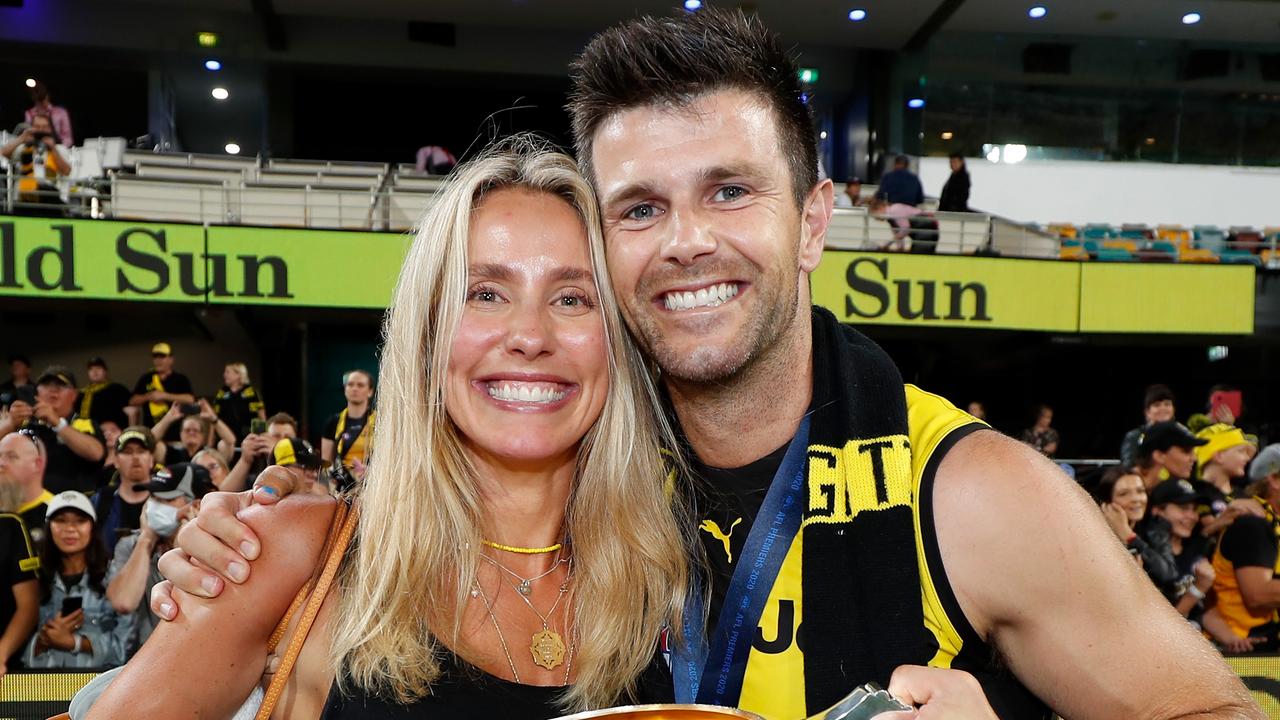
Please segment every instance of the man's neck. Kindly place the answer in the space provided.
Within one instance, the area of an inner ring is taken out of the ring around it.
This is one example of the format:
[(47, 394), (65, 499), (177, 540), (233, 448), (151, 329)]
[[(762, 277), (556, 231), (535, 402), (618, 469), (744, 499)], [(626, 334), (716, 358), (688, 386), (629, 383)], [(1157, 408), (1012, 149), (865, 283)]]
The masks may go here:
[(767, 455), (787, 443), (794, 435), (810, 404), (813, 383), (812, 330), (808, 307), (799, 308), (795, 326), (782, 340), (732, 378), (713, 382), (697, 383), (684, 382), (668, 377), (665, 383), (680, 426), (699, 460), (712, 467), (733, 468), (744, 466)]
[(117, 492), (121, 499), (130, 504), (140, 504), (148, 498), (149, 494), (147, 490), (133, 490), (133, 484), (145, 482), (147, 480), (137, 481), (129, 481), (121, 477), (119, 486)]
[(45, 491), (42, 481), (38, 480), (28, 484), (25, 489), (22, 503), (24, 507), (35, 502), (44, 495)]
[(1233, 490), (1230, 477), (1216, 462), (1205, 467), (1202, 472), (1202, 479), (1210, 483), (1223, 493), (1229, 493)]

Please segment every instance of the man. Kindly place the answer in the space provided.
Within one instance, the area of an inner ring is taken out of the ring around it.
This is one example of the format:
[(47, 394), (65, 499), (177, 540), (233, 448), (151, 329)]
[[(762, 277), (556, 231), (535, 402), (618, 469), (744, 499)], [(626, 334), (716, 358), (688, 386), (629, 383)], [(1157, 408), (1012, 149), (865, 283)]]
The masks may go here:
[(39, 547), (45, 536), (45, 512), (48, 502), (55, 496), (43, 485), (47, 464), (47, 446), (33, 430), (24, 429), (0, 438), (0, 511), (20, 517), (34, 547)]
[(1140, 444), (1137, 465), (1138, 473), (1142, 476), (1148, 493), (1165, 478), (1187, 480), (1193, 477), (1196, 464), (1195, 449), (1206, 444), (1206, 440), (1196, 437), (1186, 427), (1175, 421), (1159, 422), (1149, 426)]
[(1252, 509), (1257, 515), (1258, 504), (1248, 498), (1236, 503), (1236, 482), (1246, 477), (1246, 469), (1258, 450), (1239, 428), (1225, 424), (1217, 423), (1201, 430), (1195, 436), (1207, 443), (1195, 449), (1200, 479), (1192, 483), (1201, 498), (1198, 510), (1202, 535), (1214, 538), (1243, 512)]
[(75, 143), (68, 111), (64, 107), (53, 104), (48, 88), (41, 82), (37, 81), (30, 94), (34, 105), (25, 111), (25, 121), (32, 124), (37, 116), (44, 116), (50, 118), (58, 140), (64, 147), (72, 147)]
[(78, 413), (80, 417), (88, 418), (98, 424), (110, 421), (121, 427), (128, 425), (124, 409), (129, 403), (131, 393), (125, 386), (111, 379), (106, 361), (100, 357), (93, 357), (88, 361), (87, 372), (89, 384), (81, 388)]
[(294, 438), (283, 438), (278, 441), (272, 451), (273, 465), (280, 467), (292, 476), (291, 483), (300, 493), (325, 495), (330, 494), (325, 486), (318, 482), (320, 469), (324, 463), (311, 445), (306, 440)]
[(47, 452), (45, 476), (46, 485), (55, 494), (68, 490), (75, 490), (88, 494), (95, 492), (98, 486), (99, 472), (106, 454), (101, 430), (88, 418), (79, 416), (75, 411), (77, 394), (75, 376), (64, 366), (50, 366), (37, 379), (36, 401), (34, 406), (18, 399), (11, 406), (8, 419), (0, 423), (0, 436), (21, 428), (28, 428), (36, 432), (45, 445)]
[(836, 207), (849, 208), (865, 206), (867, 202), (861, 197), (862, 185), (860, 178), (854, 177), (847, 182), (845, 188), (844, 193), (836, 197)]
[(1149, 427), (1156, 423), (1173, 421), (1175, 416), (1174, 395), (1166, 385), (1154, 384), (1147, 387), (1144, 397), (1144, 424), (1129, 431), (1123, 438), (1120, 453), (1122, 467), (1133, 467), (1138, 461), (1139, 449), (1144, 435)]
[[(38, 551), (30, 539), (25, 525), (19, 515), (0, 511), (0, 681), (8, 670), (19, 667), (21, 654), (39, 622), (40, 593), (37, 571), (39, 567)], [(4, 455), (3, 441), (0, 441), (0, 456)]]
[(17, 172), (18, 200), (29, 210), (37, 210), (30, 205), (43, 205), (54, 206), (42, 214), (60, 214), (61, 199), (55, 182), (58, 177), (69, 175), (73, 167), (59, 150), (55, 138), (53, 122), (48, 115), (37, 114), (30, 121), (30, 126), (24, 130), (14, 139), (0, 148), (0, 154), (11, 161)]
[(31, 364), (29, 358), (23, 355), (11, 355), (8, 359), (10, 367), (10, 377), (4, 382), (0, 384), (0, 406), (7, 407), (13, 400), (16, 394), (20, 389), (30, 393), (34, 393), (35, 388), (31, 381)]
[(919, 179), (909, 168), (909, 159), (903, 155), (898, 155), (894, 161), (894, 169), (883, 176), (876, 194), (876, 198), (882, 200), (890, 206), (899, 204), (917, 207), (924, 202), (924, 194), (922, 185)]
[(136, 633), (127, 653), (131, 656), (151, 634), (158, 620), (145, 605), (152, 587), (163, 579), (156, 566), (159, 557), (171, 547), (173, 539), (181, 525), (195, 515), (199, 499), (215, 489), (207, 469), (193, 463), (180, 463), (159, 471), (146, 483), (134, 485), (132, 490), (149, 493), (140, 528), (118, 542), (108, 572), (106, 595), (113, 608), (122, 615), (136, 613)]
[(110, 553), (122, 536), (140, 528), (143, 507), (150, 494), (144, 489), (137, 489), (149, 481), (157, 465), (154, 454), (157, 442), (149, 429), (141, 426), (131, 426), (122, 431), (116, 442), (116, 473), (108, 486), (99, 491), (95, 500), (96, 515), (99, 519), (99, 529), (105, 545)]
[(223, 489), (230, 491), (238, 491), (249, 487), (254, 479), (268, 466), (268, 457), (279, 442), (285, 438), (297, 438), (297, 421), (289, 414), (280, 412), (267, 419), (267, 432), (263, 434), (249, 434), (242, 443), (240, 457), (223, 481)]
[(1234, 635), (1241, 638), (1257, 638), (1255, 650), (1274, 652), (1280, 647), (1280, 614), (1280, 578), (1275, 577), (1280, 568), (1280, 540), (1280, 443), (1265, 448), (1256, 456), (1249, 473), (1252, 483), (1247, 492), (1264, 506), (1264, 517), (1244, 514), (1237, 518), (1223, 534), (1213, 557), (1215, 579), (1213, 587), (1217, 598), (1216, 610)]
[(944, 212), (969, 212), (968, 202), (971, 186), (969, 175), (966, 168), (963, 154), (956, 152), (950, 155), (949, 161), (952, 172), (945, 184), (939, 197), (938, 210)]
[[(168, 411), (172, 403), (193, 404), (195, 400), (191, 383), (186, 376), (174, 371), (174, 359), (171, 347), (167, 342), (158, 342), (152, 348), (153, 369), (143, 374), (135, 384), (129, 405), (142, 408), (139, 424), (149, 427), (154, 426)], [(171, 436), (160, 440), (176, 440), (178, 428), (175, 426), (171, 428)]]
[[(783, 720), (819, 713), (861, 683), (876, 680), (936, 718), (994, 717), (981, 691), (1003, 718), (1046, 717), (1042, 701), (1071, 718), (1262, 717), (1239, 680), (1158, 594), (1108, 531), (1095, 505), (1049, 461), (901, 380), (883, 352), (823, 311), (810, 311), (808, 276), (818, 263), (833, 201), (832, 183), (817, 180), (813, 127), (794, 65), (777, 38), (744, 14), (706, 10), (674, 18), (640, 18), (598, 35), (573, 65), (572, 108), (578, 155), (601, 200), (609, 270), (630, 329), (657, 367), (707, 494), (696, 500), (711, 573), (711, 617), (705, 666), (696, 651), (702, 628), (691, 626), (672, 658), (678, 698), (710, 698)], [(234, 508), (281, 493), (268, 477), (269, 491), (219, 498), (184, 535), (216, 546), (201, 562), (248, 577), (236, 549), (224, 556), (223, 543), (255, 557), (261, 544), (233, 516)], [(179, 587), (207, 597), (200, 580), (220, 581), (175, 553), (165, 566)], [(1162, 658), (1148, 672), (1131, 658)]]

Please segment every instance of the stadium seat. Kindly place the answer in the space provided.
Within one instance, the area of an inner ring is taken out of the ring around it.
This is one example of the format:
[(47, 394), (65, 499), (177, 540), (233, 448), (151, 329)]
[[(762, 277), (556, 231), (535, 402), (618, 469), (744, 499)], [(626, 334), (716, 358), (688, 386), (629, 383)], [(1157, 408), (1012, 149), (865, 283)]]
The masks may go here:
[(1106, 262), (1132, 262), (1135, 258), (1134, 254), (1125, 249), (1119, 248), (1104, 247), (1098, 249), (1096, 256), (1096, 260)]
[(1068, 245), (1065, 241), (1059, 251), (1059, 258), (1063, 260), (1084, 261), (1090, 260), (1089, 253), (1082, 247), (1078, 243), (1074, 245)]
[(1140, 243), (1133, 239), (1117, 239), (1115, 240), (1107, 240), (1102, 243), (1103, 248), (1123, 249), (1130, 253), (1138, 253)]
[(1199, 248), (1185, 248), (1180, 251), (1179, 258), (1179, 262), (1196, 263), (1215, 263), (1219, 262), (1219, 258), (1217, 254), (1210, 250)]
[(1219, 255), (1221, 262), (1229, 264), (1251, 264), (1261, 268), (1263, 263), (1261, 258), (1251, 252), (1242, 250), (1223, 250)]
[(111, 183), (111, 213), (114, 218), (160, 221), (226, 223), (229, 219), (227, 189), (222, 182), (193, 181), (167, 178), (159, 179), (145, 178), (127, 174), (114, 174)]
[(1068, 223), (1051, 223), (1046, 226), (1046, 231), (1050, 233), (1055, 234), (1060, 238), (1065, 240), (1069, 239), (1073, 240), (1077, 238), (1078, 234), (1078, 230), (1075, 225)]
[(1154, 238), (1154, 234), (1150, 227), (1143, 224), (1126, 224), (1121, 227), (1119, 235), (1121, 238), (1139, 241), (1146, 241)]
[(1115, 229), (1108, 225), (1091, 224), (1085, 226), (1082, 233), (1084, 238), (1089, 239), (1101, 240), (1115, 238), (1117, 235)]
[(1268, 269), (1280, 269), (1280, 250), (1276, 250), (1266, 249), (1261, 252), (1260, 259), (1262, 266)]
[(1173, 243), (1183, 249), (1189, 249), (1192, 245), (1192, 237), (1190, 232), (1185, 228), (1179, 225), (1161, 225), (1157, 227), (1156, 235), (1156, 239), (1162, 240)]

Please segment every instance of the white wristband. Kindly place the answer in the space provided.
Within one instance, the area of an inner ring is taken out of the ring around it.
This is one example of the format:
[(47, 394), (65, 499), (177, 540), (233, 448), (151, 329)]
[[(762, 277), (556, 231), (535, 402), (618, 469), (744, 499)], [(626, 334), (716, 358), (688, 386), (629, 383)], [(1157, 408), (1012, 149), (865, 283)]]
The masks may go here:
[(1194, 584), (1188, 586), (1187, 593), (1199, 601), (1205, 599), (1206, 595), (1203, 591), (1199, 590)]
[(82, 649), (82, 645), (83, 637), (77, 634), (75, 637), (75, 643), (71, 653), (75, 654), (80, 654)]

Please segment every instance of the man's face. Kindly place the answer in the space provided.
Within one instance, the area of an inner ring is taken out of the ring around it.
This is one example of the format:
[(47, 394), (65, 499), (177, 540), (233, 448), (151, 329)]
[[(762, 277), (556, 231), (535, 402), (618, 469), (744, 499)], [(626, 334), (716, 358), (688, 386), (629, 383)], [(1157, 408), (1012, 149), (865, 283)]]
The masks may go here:
[(37, 401), (51, 405), (60, 417), (66, 417), (70, 415), (73, 409), (77, 393), (75, 389), (64, 385), (60, 382), (47, 382), (37, 387)]
[(0, 439), (0, 485), (24, 487), (33, 480), (39, 482), (42, 477), (44, 463), (35, 444), (29, 436), (14, 432)]
[(950, 158), (949, 164), (952, 171), (955, 172), (960, 170), (963, 166), (963, 161), (958, 158)]
[(117, 454), (116, 463), (122, 482), (135, 483), (142, 483), (149, 481), (154, 462), (154, 454), (138, 442), (129, 442)]
[(269, 425), (267, 434), (270, 438), (273, 444), (278, 442), (283, 439), (296, 437), (296, 430), (293, 425), (286, 423), (274, 423)]
[(181, 443), (190, 450), (204, 446), (207, 439), (203, 425), (199, 418), (193, 417), (188, 417), (183, 420), (179, 435)]
[(1172, 400), (1160, 400), (1147, 406), (1145, 414), (1148, 424), (1171, 421), (1174, 417), (1175, 411), (1174, 405)]
[(1174, 446), (1163, 452), (1157, 451), (1153, 454), (1153, 458), (1168, 471), (1173, 478), (1186, 479), (1190, 477), (1195, 465), (1195, 455), (1190, 449)]
[(738, 91), (721, 91), (702, 96), (683, 108), (656, 106), (626, 110), (603, 122), (593, 137), (592, 163), (601, 204), (609, 268), (626, 320), (647, 353), (674, 379), (695, 382), (718, 381), (732, 376), (759, 357), (808, 316), (797, 311), (807, 303), (807, 284), (800, 279), (817, 265), (832, 201), (829, 181), (806, 199), (804, 213), (796, 205), (788, 163), (781, 151), (774, 113), (760, 98)]
[(101, 383), (107, 381), (107, 369), (98, 365), (90, 365), (87, 370), (88, 378), (91, 383)]
[(169, 355), (153, 355), (153, 364), (156, 371), (162, 374), (166, 374), (172, 371), (174, 363), (173, 356)]
[(22, 360), (12, 360), (10, 369), (11, 377), (28, 381), (30, 374), (30, 366)]

